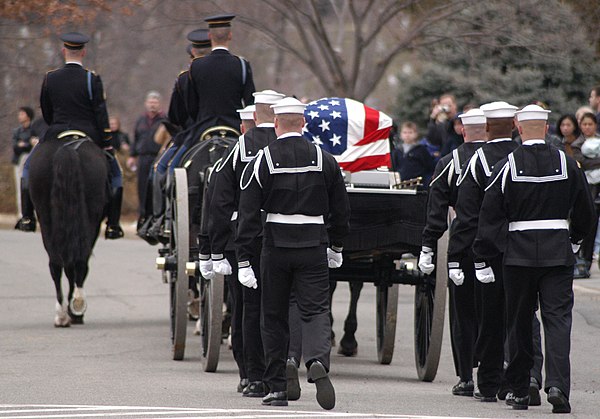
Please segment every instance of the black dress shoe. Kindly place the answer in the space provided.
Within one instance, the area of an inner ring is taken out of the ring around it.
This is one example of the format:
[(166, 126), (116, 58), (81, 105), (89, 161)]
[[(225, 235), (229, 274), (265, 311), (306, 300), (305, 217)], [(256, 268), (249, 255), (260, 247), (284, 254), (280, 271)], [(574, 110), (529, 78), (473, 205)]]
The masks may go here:
[(265, 391), (265, 387), (262, 381), (253, 381), (255, 382), (250, 382), (249, 385), (244, 388), (242, 392), (242, 396), (245, 397), (264, 397), (266, 393)]
[(452, 393), (453, 395), (462, 396), (467, 396), (471, 397), (473, 396), (474, 388), (474, 384), (472, 380), (468, 380), (470, 381), (459, 381), (452, 389)]
[(301, 391), (298, 375), (298, 362), (294, 357), (290, 357), (287, 361), (286, 366), (287, 390), (288, 400), (293, 401), (300, 399)]
[(271, 392), (266, 395), (262, 400), (262, 405), (279, 406), (288, 406), (288, 400), (286, 391), (281, 391), (279, 392)]
[(505, 400), (507, 396), (507, 394), (511, 392), (511, 390), (508, 386), (507, 384), (501, 384), (501, 385), (497, 393), (497, 396), (499, 400)]
[(35, 232), (36, 228), (36, 220), (25, 216), (18, 220), (18, 221), (14, 228), (21, 231), (26, 232)]
[(317, 392), (316, 397), (318, 402), (321, 407), (327, 410), (333, 409), (335, 405), (335, 390), (330, 380), (327, 372), (323, 364), (319, 361), (315, 359), (310, 366), (308, 373), (308, 378), (315, 383)]
[(110, 239), (112, 240), (121, 238), (125, 235), (122, 229), (119, 225), (114, 225), (116, 226), (107, 226), (105, 232), (105, 237), (106, 239)]
[(473, 394), (473, 397), (481, 402), (497, 402), (497, 399), (495, 395), (489, 396), (483, 395), (479, 390), (475, 390)]
[(529, 406), (540, 406), (541, 404), (540, 390), (540, 386), (535, 378), (531, 377), (530, 382), (529, 391), (528, 389), (529, 399)]
[(243, 378), (243, 380), (242, 378), (238, 384), (237, 388), (237, 392), (239, 393), (242, 393), (245, 387), (249, 385), (249, 379), (245, 378)]
[(510, 406), (515, 410), (528, 410), (529, 402), (529, 396), (518, 397), (516, 396), (511, 392), (507, 394), (505, 403)]
[(549, 387), (547, 401), (553, 405), (552, 413), (571, 413), (571, 407), (569, 403), (568, 399), (564, 393), (560, 389), (556, 387)]

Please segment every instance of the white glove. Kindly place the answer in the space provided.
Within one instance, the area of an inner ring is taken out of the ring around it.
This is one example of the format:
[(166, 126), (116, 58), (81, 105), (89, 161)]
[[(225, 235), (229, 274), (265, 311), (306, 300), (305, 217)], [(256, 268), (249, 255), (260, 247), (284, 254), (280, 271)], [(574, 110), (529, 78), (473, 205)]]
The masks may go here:
[(332, 248), (327, 248), (327, 255), (328, 267), (331, 268), (337, 268), (341, 267), (343, 262), (343, 258), (342, 253), (331, 249)]
[(213, 268), (215, 273), (227, 276), (232, 274), (232, 268), (227, 259), (223, 258), (224, 259), (217, 260), (213, 260)]
[(494, 273), (491, 267), (487, 266), (482, 268), (476, 269), (476, 276), (479, 282), (484, 283), (484, 284), (491, 283), (495, 281), (495, 278)]
[(464, 282), (464, 274), (462, 269), (458, 268), (451, 268), (453, 269), (449, 269), (449, 278), (453, 281), (456, 286), (461, 286)]
[(432, 261), (434, 254), (433, 250), (429, 247), (423, 246), (419, 258), (418, 267), (423, 273), (428, 275), (432, 273), (435, 268), (435, 264)]
[(257, 284), (257, 280), (255, 276), (254, 272), (251, 266), (239, 268), (238, 275), (238, 279), (241, 284), (249, 288), (257, 289), (258, 285)]
[(575, 254), (579, 252), (580, 248), (580, 244), (571, 243), (573, 253)]
[(213, 280), (216, 276), (216, 274), (213, 269), (213, 263), (211, 259), (207, 259), (209, 260), (200, 260), (199, 263), (199, 269), (202, 277), (208, 280)]

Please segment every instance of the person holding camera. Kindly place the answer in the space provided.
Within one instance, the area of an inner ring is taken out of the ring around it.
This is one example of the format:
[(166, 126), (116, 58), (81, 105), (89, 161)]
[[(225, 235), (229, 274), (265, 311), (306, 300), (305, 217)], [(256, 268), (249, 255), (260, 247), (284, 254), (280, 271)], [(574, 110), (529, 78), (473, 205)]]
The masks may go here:
[(430, 119), (428, 123), (428, 129), (427, 138), (430, 143), (441, 148), (448, 142), (450, 136), (454, 129), (453, 122), (457, 114), (456, 98), (451, 94), (446, 93), (440, 96), (439, 100), (434, 100), (432, 104), (432, 110), (430, 114)]

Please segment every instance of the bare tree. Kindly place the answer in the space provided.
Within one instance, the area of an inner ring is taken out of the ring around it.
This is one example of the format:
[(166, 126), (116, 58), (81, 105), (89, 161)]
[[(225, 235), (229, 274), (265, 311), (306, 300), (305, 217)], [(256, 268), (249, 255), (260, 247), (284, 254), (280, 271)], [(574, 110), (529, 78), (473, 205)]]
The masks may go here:
[(447, 34), (436, 33), (436, 23), (449, 18), (467, 6), (469, 2), (462, 0), (430, 1), (406, 0), (311, 0), (300, 2), (292, 0), (264, 0), (264, 4), (275, 14), (275, 19), (270, 22), (282, 20), (287, 31), (274, 30), (279, 26), (264, 21), (262, 10), (254, 8), (254, 14), (247, 12), (238, 19), (263, 34), (274, 44), (291, 55), (308, 69), (319, 81), (327, 95), (335, 95), (364, 100), (375, 88), (399, 53), (412, 50), (448, 36)]

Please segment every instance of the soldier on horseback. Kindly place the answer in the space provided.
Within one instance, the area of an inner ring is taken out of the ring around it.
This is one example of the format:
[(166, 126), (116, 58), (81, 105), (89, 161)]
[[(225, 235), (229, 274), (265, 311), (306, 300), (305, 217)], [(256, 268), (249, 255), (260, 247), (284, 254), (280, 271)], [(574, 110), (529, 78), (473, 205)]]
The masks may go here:
[[(100, 76), (82, 66), (83, 58), (86, 54), (85, 45), (89, 40), (88, 36), (75, 32), (69, 32), (60, 37), (64, 44), (62, 51), (65, 62), (64, 67), (48, 72), (44, 79), (41, 92), (40, 103), (44, 119), (50, 125), (45, 136), (42, 140), (53, 138), (66, 131), (75, 130), (83, 132), (101, 148), (105, 150), (110, 165), (110, 199), (107, 211), (107, 224), (105, 235), (106, 239), (117, 239), (123, 237), (123, 232), (119, 224), (122, 196), (122, 180), (121, 171), (110, 144), (111, 136), (103, 86)], [(35, 221), (34, 209), (29, 194), (29, 158), (24, 169), (22, 185), (22, 217), (14, 228), (24, 231), (35, 231)], [(34, 148), (32, 155), (36, 153)]]

